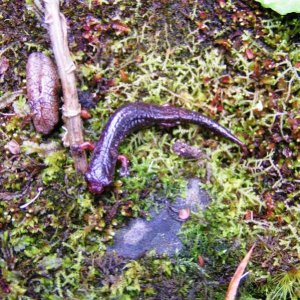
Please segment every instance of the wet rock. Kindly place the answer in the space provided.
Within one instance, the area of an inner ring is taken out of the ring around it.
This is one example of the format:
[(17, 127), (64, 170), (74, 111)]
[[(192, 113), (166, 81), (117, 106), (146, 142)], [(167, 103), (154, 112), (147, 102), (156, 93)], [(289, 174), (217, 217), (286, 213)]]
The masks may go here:
[(200, 182), (198, 178), (193, 178), (188, 181), (187, 190), (187, 199), (177, 198), (175, 203), (170, 204), (167, 200), (161, 209), (157, 213), (154, 209), (150, 212), (151, 216), (151, 221), (140, 218), (130, 221), (126, 227), (119, 230), (115, 236), (114, 245), (108, 248), (108, 252), (115, 251), (117, 255), (125, 258), (134, 259), (141, 257), (149, 251), (154, 250), (157, 255), (167, 254), (168, 256), (172, 256), (176, 251), (180, 251), (182, 248), (182, 243), (177, 235), (184, 221), (178, 217), (178, 212), (184, 208), (189, 208), (194, 212), (205, 209), (208, 205), (210, 201), (208, 194), (204, 190), (200, 188)]
[(209, 205), (210, 201), (210, 199), (207, 193), (204, 189), (200, 188), (200, 180), (197, 178), (192, 178), (188, 180), (187, 191), (187, 196), (186, 203), (190, 206), (191, 210), (195, 212), (199, 210), (205, 210), (205, 208)]

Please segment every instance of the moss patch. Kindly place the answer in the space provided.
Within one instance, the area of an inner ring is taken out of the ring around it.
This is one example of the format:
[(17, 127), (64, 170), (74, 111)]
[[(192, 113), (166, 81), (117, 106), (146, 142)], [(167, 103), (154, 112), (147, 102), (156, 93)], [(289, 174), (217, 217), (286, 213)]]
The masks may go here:
[[(94, 198), (87, 190), (84, 180), (75, 173), (69, 152), (62, 147), (61, 138), (65, 131), (60, 127), (48, 138), (35, 133), (28, 114), (25, 96), (19, 95), (12, 104), (1, 110), (0, 143), (3, 150), (1, 154), (0, 229), (0, 296), (9, 299), (100, 299), (223, 299), (231, 276), (242, 257), (253, 243), (258, 243), (248, 268), (251, 273), (240, 289), (241, 299), (291, 299), (299, 297), (299, 183), (300, 155), (298, 146), (300, 137), (299, 92), (299, 21), (296, 15), (281, 17), (254, 4), (246, 4), (240, 1), (67, 1), (62, 7), (70, 26), (69, 41), (72, 54), (77, 64), (79, 88), (91, 96), (88, 100), (94, 107), (91, 111), (93, 118), (84, 122), (86, 140), (96, 140), (111, 113), (123, 103), (138, 101), (161, 104), (169, 103), (201, 112), (226, 126), (248, 145), (251, 155), (243, 161), (237, 147), (196, 126), (182, 126), (170, 129), (152, 128), (131, 135), (122, 144), (120, 152), (127, 154), (131, 162), (129, 178), (117, 176), (112, 190)], [(124, 224), (128, 218), (147, 214), (147, 210), (159, 199), (166, 197), (171, 199), (184, 193), (185, 177), (199, 176), (213, 199), (213, 203), (204, 214), (194, 215), (185, 225), (181, 235), (185, 243), (185, 250), (178, 257), (158, 259), (151, 255), (141, 260), (128, 262), (116, 257), (103, 257), (106, 246), (112, 240), (115, 228)], [(46, 30), (40, 26), (33, 11), (22, 2), (2, 1), (0, 18), (1, 38), (0, 80), (2, 84), (0, 97), (25, 87), (25, 66), (28, 53), (39, 50), (50, 53)], [(183, 159), (172, 152), (172, 144), (179, 139), (202, 149), (203, 156), (200, 160)], [(26, 210), (19, 207), (37, 197)], [(11, 147), (11, 141), (18, 145), (14, 151)]]

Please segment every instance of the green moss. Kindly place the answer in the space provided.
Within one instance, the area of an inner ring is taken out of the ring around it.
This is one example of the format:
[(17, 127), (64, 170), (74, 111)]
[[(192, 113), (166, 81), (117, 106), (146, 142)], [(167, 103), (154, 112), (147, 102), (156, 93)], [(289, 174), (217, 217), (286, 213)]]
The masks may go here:
[[(0, 289), (0, 297), (10, 299), (100, 299), (176, 298), (223, 299), (229, 281), (237, 266), (251, 245), (257, 243), (248, 268), (250, 275), (240, 289), (241, 299), (277, 298), (287, 299), (299, 296), (298, 264), (300, 216), (297, 201), (299, 194), (299, 86), (299, 19), (291, 17), (285, 18), (266, 13), (253, 4), (248, 7), (241, 7), (238, 1), (227, 1), (224, 7), (209, 1), (200, 7), (198, 1), (161, 1), (159, 5), (146, 1), (82, 1), (64, 8), (71, 29), (70, 47), (78, 67), (77, 72), (80, 89), (96, 94), (97, 106), (91, 111), (93, 118), (84, 123), (86, 139), (96, 140), (112, 112), (123, 103), (138, 101), (161, 104), (167, 103), (199, 111), (226, 126), (248, 145), (251, 155), (243, 161), (236, 146), (197, 126), (181, 126), (168, 129), (158, 127), (143, 130), (128, 137), (119, 150), (130, 158), (130, 177), (122, 178), (117, 173), (112, 190), (96, 197), (88, 193), (84, 179), (76, 174), (69, 152), (62, 146), (59, 129), (46, 138), (36, 134), (30, 120), (24, 95), (2, 111), (13, 115), (1, 115), (1, 147), (14, 139), (20, 147), (20, 153), (14, 154), (7, 149), (1, 153), (1, 161), (0, 244), (0, 283), (10, 287), (10, 294)], [(212, 198), (212, 203), (205, 213), (194, 214), (184, 226), (181, 235), (185, 245), (184, 251), (172, 259), (152, 256), (130, 262), (114, 257), (103, 257), (106, 247), (112, 241), (116, 228), (124, 225), (128, 218), (141, 215), (162, 198), (174, 199), (184, 194), (187, 177), (199, 177)], [(24, 41), (14, 32), (1, 33), (2, 54), (7, 57), (11, 66), (1, 78), (4, 84), (0, 94), (4, 95), (25, 87), (25, 62), (29, 52), (48, 49), (45, 40), (46, 31), (36, 26), (34, 14), (19, 3), (16, 10), (8, 0), (0, 5), (3, 17), (13, 28), (18, 27), (27, 40), (25, 48), (11, 40)], [(203, 157), (197, 161), (176, 156), (172, 151), (172, 145), (178, 139), (202, 149)], [(127, 33), (112, 29), (100, 31), (92, 27), (87, 33), (88, 14), (98, 18), (97, 24), (109, 26), (117, 16), (131, 30)], [(35, 201), (24, 210), (19, 207), (36, 197)], [(198, 264), (199, 255), (204, 259), (204, 267)], [(83, 33), (90, 34), (94, 39), (86, 40)]]

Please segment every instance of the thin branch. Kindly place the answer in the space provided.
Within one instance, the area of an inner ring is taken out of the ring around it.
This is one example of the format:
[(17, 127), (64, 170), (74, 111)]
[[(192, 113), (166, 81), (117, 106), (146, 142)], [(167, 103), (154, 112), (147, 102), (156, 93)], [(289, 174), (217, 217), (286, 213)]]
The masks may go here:
[(35, 197), (30, 200), (29, 202), (24, 204), (20, 206), (20, 209), (24, 209), (28, 207), (30, 205), (35, 201), (37, 200), (41, 193), (43, 189), (41, 188), (43, 187), (39, 187), (38, 190), (38, 191)]
[(67, 42), (67, 24), (64, 16), (59, 9), (59, 0), (44, 0), (45, 8), (45, 22), (47, 26), (52, 45), (52, 47), (61, 81), (63, 93), (63, 98), (64, 104), (62, 108), (64, 122), (67, 129), (67, 137), (64, 141), (64, 146), (70, 146), (76, 169), (84, 174), (87, 168), (87, 160), (84, 151), (79, 151), (77, 146), (83, 143), (83, 135), (82, 124), (80, 115), (81, 107), (78, 100), (78, 96), (76, 87), (75, 70), (75, 66), (71, 58)]

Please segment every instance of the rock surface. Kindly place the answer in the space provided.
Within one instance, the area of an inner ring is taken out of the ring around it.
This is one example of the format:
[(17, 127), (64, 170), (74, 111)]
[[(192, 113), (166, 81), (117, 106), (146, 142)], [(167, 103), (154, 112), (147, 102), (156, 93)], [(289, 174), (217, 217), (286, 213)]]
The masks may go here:
[(183, 247), (182, 243), (177, 235), (181, 227), (184, 222), (178, 218), (178, 211), (182, 208), (189, 208), (194, 212), (205, 209), (208, 205), (210, 201), (208, 194), (204, 190), (200, 188), (200, 180), (196, 178), (193, 178), (188, 181), (187, 188), (187, 199), (177, 198), (175, 203), (170, 204), (167, 200), (159, 212), (151, 211), (151, 219), (150, 221), (140, 218), (135, 219), (130, 221), (126, 227), (117, 231), (114, 242), (114, 245), (108, 248), (108, 252), (115, 251), (117, 255), (125, 258), (134, 259), (141, 257), (149, 251), (154, 250), (157, 255), (167, 254), (168, 256), (172, 256), (176, 251), (180, 251)]

